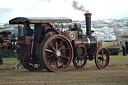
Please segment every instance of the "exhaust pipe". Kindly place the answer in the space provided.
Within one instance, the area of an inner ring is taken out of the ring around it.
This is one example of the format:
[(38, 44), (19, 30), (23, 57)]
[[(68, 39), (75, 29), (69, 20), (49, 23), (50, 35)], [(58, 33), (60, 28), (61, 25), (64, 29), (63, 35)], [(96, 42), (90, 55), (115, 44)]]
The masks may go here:
[(89, 13), (85, 13), (84, 15), (85, 15), (86, 27), (86, 34), (87, 36), (91, 36), (91, 15), (93, 14)]

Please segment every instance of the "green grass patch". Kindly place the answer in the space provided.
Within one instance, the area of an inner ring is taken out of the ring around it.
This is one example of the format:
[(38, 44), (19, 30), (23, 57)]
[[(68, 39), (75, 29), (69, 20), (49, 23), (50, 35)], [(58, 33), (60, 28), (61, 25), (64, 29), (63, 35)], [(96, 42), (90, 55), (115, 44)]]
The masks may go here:
[(110, 55), (110, 60), (128, 60), (128, 55), (126, 56), (124, 56), (120, 54), (118, 55)]
[(6, 62), (17, 62), (17, 58), (3, 58), (3, 61)]
[[(124, 56), (121, 54), (117, 55), (110, 55), (110, 60), (128, 60), (128, 55), (126, 56)], [(17, 58), (3, 58), (3, 61), (6, 62), (17, 62), (18, 61)]]

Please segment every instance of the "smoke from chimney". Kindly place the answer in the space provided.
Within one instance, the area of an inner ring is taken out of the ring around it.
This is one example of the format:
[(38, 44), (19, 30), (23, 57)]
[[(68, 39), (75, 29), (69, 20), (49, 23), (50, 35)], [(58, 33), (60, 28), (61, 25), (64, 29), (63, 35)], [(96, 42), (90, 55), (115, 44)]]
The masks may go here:
[(79, 10), (85, 13), (89, 13), (89, 10), (85, 10), (84, 6), (83, 5), (77, 6), (80, 4), (76, 1), (73, 1), (72, 7), (76, 10)]

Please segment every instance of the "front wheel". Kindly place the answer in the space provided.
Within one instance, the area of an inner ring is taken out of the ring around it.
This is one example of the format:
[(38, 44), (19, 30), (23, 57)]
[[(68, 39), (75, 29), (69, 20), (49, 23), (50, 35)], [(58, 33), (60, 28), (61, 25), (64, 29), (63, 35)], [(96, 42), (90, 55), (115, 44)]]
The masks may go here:
[(82, 68), (86, 65), (87, 59), (88, 58), (79, 59), (79, 58), (75, 56), (74, 58), (73, 56), (73, 65), (78, 69)]
[(108, 53), (107, 49), (103, 48), (99, 48), (96, 53), (95, 58), (95, 63), (98, 69), (102, 69), (106, 68), (109, 62), (109, 51)]
[(53, 72), (63, 71), (69, 66), (73, 55), (73, 50), (72, 46), (70, 42), (67, 38), (62, 35), (52, 35), (54, 36), (49, 36), (45, 38), (42, 42), (40, 46), (39, 52), (40, 62), (44, 68), (48, 71), (53, 71), (51, 72), (55, 71)]
[(83, 47), (84, 46), (80, 47), (82, 46), (77, 46), (76, 49), (75, 56), (74, 54), (73, 61), (73, 65), (78, 69), (82, 68), (86, 65), (87, 59), (86, 53), (87, 55), (86, 51), (86, 47), (85, 46)]

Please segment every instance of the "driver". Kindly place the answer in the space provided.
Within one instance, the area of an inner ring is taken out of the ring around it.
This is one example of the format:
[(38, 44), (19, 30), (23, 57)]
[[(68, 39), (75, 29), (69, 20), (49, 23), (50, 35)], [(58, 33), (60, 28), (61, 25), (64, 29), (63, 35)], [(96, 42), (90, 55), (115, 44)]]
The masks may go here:
[(77, 23), (75, 23), (73, 29), (72, 27), (71, 31), (76, 31), (80, 28), (78, 28)]
[(1, 46), (3, 42), (2, 38), (0, 36), (0, 45), (1, 43), (0, 48), (0, 65), (4, 64), (3, 63), (2, 56), (2, 46)]
[(0, 50), (1, 51), (0, 54), (0, 65), (4, 64), (3, 63), (2, 56), (2, 50)]
[(27, 20), (24, 24), (24, 32), (25, 36), (32, 36), (33, 34), (33, 30), (30, 28), (29, 23)]

